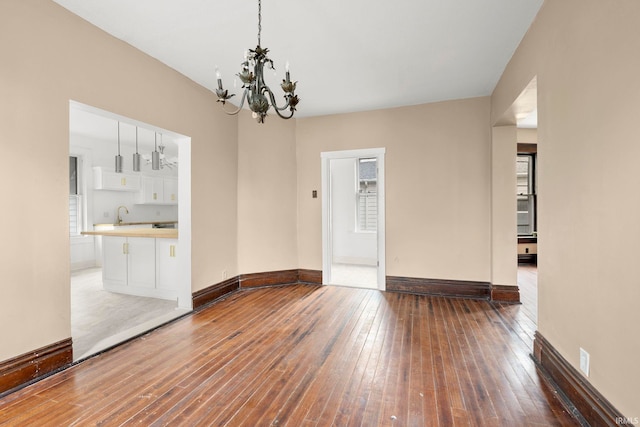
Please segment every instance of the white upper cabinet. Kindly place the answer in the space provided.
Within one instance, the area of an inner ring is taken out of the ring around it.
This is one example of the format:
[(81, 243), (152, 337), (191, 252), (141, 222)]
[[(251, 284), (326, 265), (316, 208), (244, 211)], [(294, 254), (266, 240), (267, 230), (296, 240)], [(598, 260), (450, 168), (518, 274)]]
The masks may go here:
[(163, 178), (159, 177), (143, 176), (142, 179), (142, 187), (141, 189), (139, 203), (144, 204), (155, 204), (162, 203), (163, 199)]
[(135, 192), (140, 190), (140, 175), (129, 173), (117, 173), (111, 170), (108, 170), (101, 167), (94, 167), (94, 188), (98, 190), (127, 191)]
[(142, 176), (142, 186), (138, 203), (143, 204), (151, 204), (174, 205), (178, 204), (178, 181), (176, 178), (166, 177)]
[(172, 178), (164, 178), (164, 186), (163, 190), (165, 203), (174, 204), (178, 204), (178, 179)]

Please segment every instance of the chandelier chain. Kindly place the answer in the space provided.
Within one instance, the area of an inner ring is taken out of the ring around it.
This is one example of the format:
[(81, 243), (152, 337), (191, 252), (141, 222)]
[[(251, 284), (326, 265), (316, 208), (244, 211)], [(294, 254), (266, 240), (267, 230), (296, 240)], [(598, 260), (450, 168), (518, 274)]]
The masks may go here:
[(262, 45), (261, 44), (261, 0), (259, 0), (258, 3), (259, 8), (258, 13), (258, 46)]

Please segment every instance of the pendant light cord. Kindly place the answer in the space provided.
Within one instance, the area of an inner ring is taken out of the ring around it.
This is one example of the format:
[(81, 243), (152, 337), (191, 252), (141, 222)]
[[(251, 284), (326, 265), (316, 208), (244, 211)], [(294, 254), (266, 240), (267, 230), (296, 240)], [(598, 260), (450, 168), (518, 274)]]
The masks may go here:
[(120, 155), (120, 122), (118, 121), (117, 126), (118, 124), (117, 130), (118, 128), (118, 155)]

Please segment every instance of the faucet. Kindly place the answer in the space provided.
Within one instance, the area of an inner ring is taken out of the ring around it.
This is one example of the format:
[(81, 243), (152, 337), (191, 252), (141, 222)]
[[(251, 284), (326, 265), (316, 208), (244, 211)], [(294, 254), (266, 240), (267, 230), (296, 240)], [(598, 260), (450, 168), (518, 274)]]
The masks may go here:
[(117, 224), (121, 224), (122, 222), (122, 218), (120, 213), (120, 209), (124, 208), (124, 209), (127, 215), (129, 212), (126, 206), (119, 206), (117, 209)]

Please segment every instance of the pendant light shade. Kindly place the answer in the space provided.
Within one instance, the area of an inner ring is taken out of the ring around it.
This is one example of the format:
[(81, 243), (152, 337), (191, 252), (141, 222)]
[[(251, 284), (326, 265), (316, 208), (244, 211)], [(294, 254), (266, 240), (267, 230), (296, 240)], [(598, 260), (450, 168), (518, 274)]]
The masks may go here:
[(154, 136), (155, 138), (155, 145), (154, 150), (152, 153), (152, 169), (155, 170), (159, 170), (160, 168), (160, 154), (157, 149), (157, 134), (156, 132)]
[(118, 131), (118, 135), (117, 139), (118, 147), (117, 155), (115, 157), (115, 172), (118, 173), (122, 173), (123, 169), (123, 158), (120, 154), (120, 124), (118, 121), (118, 128), (117, 126)]
[(138, 152), (138, 129), (136, 125), (136, 142), (135, 140), (136, 146), (136, 151), (133, 155), (133, 170), (137, 172), (141, 171), (141, 156)]

